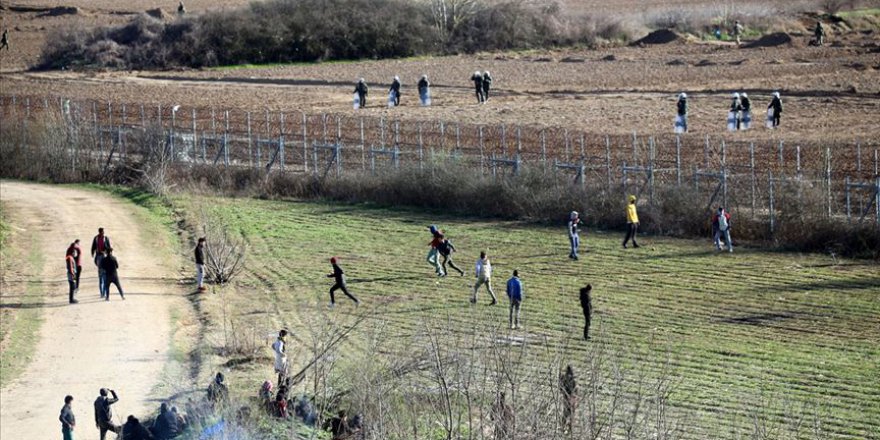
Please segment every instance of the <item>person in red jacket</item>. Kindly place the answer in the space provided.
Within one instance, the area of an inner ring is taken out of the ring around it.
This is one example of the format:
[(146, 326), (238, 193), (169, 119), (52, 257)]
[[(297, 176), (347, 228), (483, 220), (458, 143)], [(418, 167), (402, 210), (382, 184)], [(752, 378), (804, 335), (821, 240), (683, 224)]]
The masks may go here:
[(721, 239), (723, 237), (729, 252), (733, 253), (732, 243), (730, 233), (731, 224), (730, 215), (723, 207), (719, 207), (712, 218), (714, 243), (717, 250), (722, 250), (723, 247)]

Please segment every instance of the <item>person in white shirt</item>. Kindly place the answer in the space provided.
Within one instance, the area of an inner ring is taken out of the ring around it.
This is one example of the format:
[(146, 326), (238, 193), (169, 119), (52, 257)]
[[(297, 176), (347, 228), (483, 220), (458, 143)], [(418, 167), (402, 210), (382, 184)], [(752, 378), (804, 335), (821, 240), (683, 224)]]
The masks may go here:
[(278, 383), (280, 384), (287, 373), (288, 365), (286, 355), (286, 346), (284, 338), (288, 333), (286, 330), (282, 329), (279, 333), (278, 337), (272, 346), (275, 356), (275, 363), (274, 365), (275, 371), (278, 375)]
[(477, 279), (473, 289), (473, 294), (471, 299), (471, 303), (477, 303), (477, 293), (480, 287), (485, 284), (488, 291), (492, 299), (490, 305), (494, 305), (497, 303), (497, 299), (491, 287), (491, 280), (492, 266), (485, 252), (480, 252), (480, 258), (476, 261), (475, 271), (475, 275)]

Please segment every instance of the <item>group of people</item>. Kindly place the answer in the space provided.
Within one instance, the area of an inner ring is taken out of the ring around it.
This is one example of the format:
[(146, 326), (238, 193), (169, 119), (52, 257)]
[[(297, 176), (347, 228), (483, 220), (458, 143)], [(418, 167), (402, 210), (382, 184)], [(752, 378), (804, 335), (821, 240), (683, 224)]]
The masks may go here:
[[(91, 255), (98, 272), (98, 280), (100, 297), (106, 301), (110, 299), (110, 285), (115, 285), (120, 296), (124, 301), (125, 297), (118, 274), (119, 263), (114, 255), (110, 240), (102, 227), (98, 229), (98, 234), (93, 238), (91, 248)], [(69, 287), (69, 304), (79, 303), (75, 297), (79, 290), (82, 271), (82, 251), (79, 239), (75, 239), (69, 246), (65, 253), (65, 259), (66, 275)]]
[[(100, 440), (106, 440), (108, 431), (121, 440), (168, 440), (179, 436), (189, 424), (187, 416), (180, 412), (176, 406), (171, 406), (164, 402), (160, 405), (159, 412), (152, 424), (148, 427), (141, 423), (139, 419), (133, 415), (128, 416), (125, 423), (121, 425), (114, 423), (112, 405), (119, 401), (119, 397), (115, 390), (104, 388), (100, 388), (98, 398), (93, 402), (95, 426), (99, 433)], [(73, 440), (77, 427), (76, 419), (73, 409), (74, 396), (68, 395), (64, 397), (64, 404), (59, 415), (59, 420), (61, 424), (62, 436), (64, 440)]]
[[(360, 109), (365, 108), (367, 104), (367, 99), (369, 92), (369, 87), (364, 78), (359, 78), (355, 86), (354, 92), (354, 109)], [(401, 91), (402, 84), (399, 76), (394, 76), (389, 88), (388, 107), (395, 107), (400, 105)], [(431, 105), (430, 86), (427, 75), (422, 75), (417, 84), (420, 105), (427, 106)]]
[[(727, 119), (728, 131), (748, 130), (751, 126), (752, 118), (752, 108), (750, 98), (746, 92), (733, 92)], [(675, 133), (688, 133), (688, 117), (689, 111), (688, 96), (686, 92), (681, 92), (678, 96), (676, 107), (676, 115), (674, 126)], [(766, 124), (767, 128), (774, 129), (779, 126), (783, 109), (781, 97), (779, 91), (773, 92), (771, 100), (767, 107), (767, 119)]]

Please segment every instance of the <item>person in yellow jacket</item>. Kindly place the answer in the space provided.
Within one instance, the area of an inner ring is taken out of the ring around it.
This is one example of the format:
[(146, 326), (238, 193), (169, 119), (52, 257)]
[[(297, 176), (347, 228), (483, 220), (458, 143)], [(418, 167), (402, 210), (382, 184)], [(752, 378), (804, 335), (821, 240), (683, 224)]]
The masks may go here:
[(627, 243), (631, 238), (634, 248), (640, 248), (636, 240), (639, 223), (636, 204), (636, 195), (629, 195), (629, 203), (626, 210), (627, 222), (628, 227), (626, 236), (623, 242), (623, 247), (627, 249)]

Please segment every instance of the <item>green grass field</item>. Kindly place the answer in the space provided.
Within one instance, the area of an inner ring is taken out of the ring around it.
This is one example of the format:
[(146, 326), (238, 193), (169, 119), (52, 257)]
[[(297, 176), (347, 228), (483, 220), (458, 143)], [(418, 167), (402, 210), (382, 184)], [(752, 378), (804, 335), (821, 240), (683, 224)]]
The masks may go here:
[[(621, 233), (587, 230), (581, 245), (590, 250), (577, 262), (569, 261), (565, 226), (553, 227), (435, 215), (425, 212), (348, 205), (178, 196), (174, 207), (192, 212), (197, 202), (249, 242), (247, 271), (236, 281), (233, 294), (213, 295), (204, 306), (210, 316), (222, 308), (236, 318), (260, 320), (270, 330), (286, 324), (297, 334), (303, 324), (325, 314), (365, 313), (391, 335), (409, 335), (422, 329), (426, 320), (441, 317), (464, 332), (474, 317), (506, 334), (507, 312), (504, 284), (513, 269), (518, 269), (526, 288), (521, 336), (561, 350), (577, 370), (589, 363), (589, 346), (607, 346), (621, 352), (628, 367), (654, 374), (660, 372), (668, 355), (675, 384), (671, 405), (690, 414), (686, 437), (701, 438), (736, 437), (711, 430), (728, 425), (724, 420), (748, 416), (761, 401), (806, 408), (818, 415), (825, 438), (869, 438), (880, 429), (880, 266), (872, 262), (835, 260), (828, 256), (789, 254), (739, 246), (733, 254), (715, 252), (709, 240), (686, 240), (643, 236), (641, 249), (621, 249)], [(455, 259), (468, 275), (437, 279), (425, 259), (430, 237), (426, 228), (430, 223), (441, 226), (459, 249)], [(483, 291), (478, 306), (468, 305), (474, 262), (480, 250), (487, 250), (494, 265), (493, 283), (502, 304), (491, 308)], [(327, 312), (329, 256), (340, 256), (352, 292), (365, 303), (357, 310), (341, 293), (335, 311)], [(576, 289), (589, 282), (594, 285), (594, 338), (589, 342), (580, 341), (582, 321)], [(245, 364), (231, 369), (234, 378), (248, 393), (272, 374), (263, 367)], [(785, 418), (780, 409), (768, 406), (769, 418)], [(542, 359), (534, 357), (536, 371)]]

